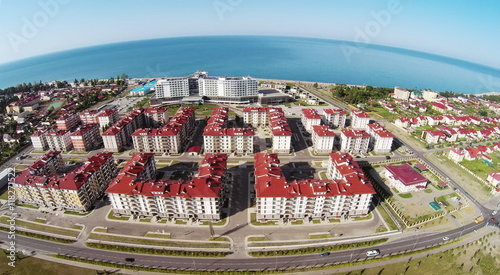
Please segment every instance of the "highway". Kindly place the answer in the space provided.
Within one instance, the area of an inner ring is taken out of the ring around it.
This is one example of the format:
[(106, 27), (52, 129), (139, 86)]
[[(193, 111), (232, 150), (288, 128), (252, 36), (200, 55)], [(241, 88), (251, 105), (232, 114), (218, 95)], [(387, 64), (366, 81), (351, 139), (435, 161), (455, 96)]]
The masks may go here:
[[(379, 249), (381, 253), (377, 258), (387, 255), (416, 250), (443, 243), (450, 242), (485, 226), (485, 222), (477, 224), (473, 223), (446, 232), (436, 233), (420, 233), (410, 234), (407, 238), (382, 244), (372, 247), (333, 252), (328, 257), (322, 257), (318, 254), (294, 256), (282, 256), (249, 258), (203, 258), (175, 257), (125, 253), (79, 247), (75, 244), (60, 244), (16, 235), (16, 245), (18, 250), (25, 250), (57, 254), (63, 254), (81, 257), (93, 260), (98, 260), (116, 263), (127, 264), (125, 258), (131, 257), (135, 259), (134, 265), (143, 266), (154, 266), (164, 268), (173, 268), (205, 270), (209, 269), (228, 270), (250, 270), (307, 267), (336, 263), (355, 261), (368, 258), (365, 251), (373, 249)], [(5, 241), (7, 237), (7, 232), (0, 232), (1, 239)], [(449, 241), (443, 241), (443, 237), (448, 237)]]

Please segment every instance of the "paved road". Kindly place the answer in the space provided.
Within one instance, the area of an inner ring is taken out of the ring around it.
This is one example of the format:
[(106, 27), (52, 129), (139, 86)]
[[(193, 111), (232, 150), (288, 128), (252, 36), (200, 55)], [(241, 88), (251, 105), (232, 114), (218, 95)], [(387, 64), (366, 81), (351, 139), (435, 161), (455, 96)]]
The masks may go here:
[[(362, 248), (345, 251), (333, 252), (327, 257), (322, 257), (317, 254), (309, 255), (253, 258), (249, 257), (245, 259), (219, 258), (193, 258), (175, 257), (133, 254), (78, 247), (73, 244), (65, 244), (53, 243), (41, 240), (33, 239), (17, 235), (16, 240), (18, 250), (26, 249), (49, 253), (55, 253), (71, 255), (76, 255), (90, 259), (96, 259), (126, 264), (125, 258), (134, 256), (136, 265), (159, 266), (166, 268), (220, 269), (238, 270), (267, 269), (301, 267), (329, 264), (333, 261), (337, 263), (357, 260), (367, 258), (366, 251), (372, 249), (380, 249), (381, 255), (388, 255), (416, 249), (420, 249), (437, 244), (444, 243), (443, 237), (448, 237), (450, 242), (485, 226), (485, 222), (477, 224), (470, 224), (446, 232), (438, 233), (416, 233), (407, 238), (389, 242), (369, 248)], [(1, 240), (7, 240), (7, 232), (0, 232)]]

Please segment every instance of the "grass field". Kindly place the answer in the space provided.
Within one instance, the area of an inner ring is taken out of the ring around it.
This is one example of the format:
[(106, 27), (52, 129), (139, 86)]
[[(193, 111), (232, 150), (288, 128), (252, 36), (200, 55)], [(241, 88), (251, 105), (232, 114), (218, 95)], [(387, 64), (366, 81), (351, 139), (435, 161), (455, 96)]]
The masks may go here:
[[(90, 275), (100, 274), (95, 270), (77, 267), (70, 265), (62, 264), (31, 257), (23, 256), (17, 259), (15, 267), (8, 266), (9, 260), (6, 256), (6, 251), (2, 250), (0, 253), (0, 268), (1, 274), (18, 275), (31, 275), (54, 274), (67, 274)], [(103, 268), (95, 267), (99, 270), (105, 269)]]
[(114, 212), (112, 211), (110, 211), (108, 215), (108, 219), (117, 220), (128, 221), (129, 219), (129, 217), (128, 216), (124, 217), (116, 217), (114, 216)]
[[(43, 232), (62, 235), (67, 236), (76, 237), (79, 235), (79, 231), (50, 226), (37, 223), (27, 222), (19, 220), (16, 220), (16, 226), (23, 228), (25, 228), (42, 232)], [(8, 224), (9, 217), (0, 217), (0, 223), (7, 224)]]
[(122, 236), (108, 235), (92, 233), (89, 235), (89, 239), (114, 242), (118, 242), (122, 244), (136, 244), (148, 246), (154, 246), (177, 247), (183, 247), (206, 248), (228, 248), (230, 244), (208, 243), (210, 242), (204, 243), (184, 242), (171, 240), (149, 239), (145, 239), (134, 237)]
[[(500, 269), (499, 253), (498, 248), (498, 241), (494, 244), (484, 239), (470, 244), (443, 252), (434, 254), (419, 258), (410, 258), (410, 260), (388, 265), (372, 268), (368, 268), (349, 272), (337, 273), (343, 275), (387, 275), (398, 274), (413, 275), (438, 275), (445, 274), (464, 275), (468, 274), (477, 275), (490, 275), (497, 274)], [(499, 239), (498, 234), (489, 237), (489, 240)]]

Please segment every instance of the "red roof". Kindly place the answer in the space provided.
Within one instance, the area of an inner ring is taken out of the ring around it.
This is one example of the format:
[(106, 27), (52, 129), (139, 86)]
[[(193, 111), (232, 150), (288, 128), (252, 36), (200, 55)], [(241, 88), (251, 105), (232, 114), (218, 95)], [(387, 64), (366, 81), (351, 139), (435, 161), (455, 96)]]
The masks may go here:
[(348, 137), (357, 138), (368, 138), (371, 136), (364, 130), (358, 130), (348, 129), (344, 129), (340, 131), (344, 136)]
[(352, 109), (351, 114), (360, 118), (369, 118), (369, 115), (363, 111), (361, 110), (353, 110)]
[(345, 115), (348, 113), (345, 110), (341, 109), (324, 109), (323, 111), (327, 114), (338, 115), (336, 114), (341, 115)]
[(397, 166), (385, 166), (385, 169), (389, 171), (393, 176), (396, 180), (398, 180), (403, 184), (406, 186), (415, 185), (419, 185), (423, 183), (427, 183), (428, 180), (409, 165), (405, 163), (405, 164)]
[(329, 127), (325, 125), (313, 125), (313, 130), (316, 135), (321, 136), (328, 136), (335, 137), (335, 134), (333, 130)]
[[(361, 170), (355, 171), (361, 174), (354, 173), (345, 176), (344, 179), (328, 180), (306, 179), (308, 180), (295, 180), (287, 183), (285, 177), (282, 175), (277, 154), (271, 154), (257, 153), (254, 158), (255, 176), (256, 181), (255, 188), (257, 197), (279, 197), (292, 198), (302, 196), (306, 197), (325, 196), (334, 196), (343, 195), (350, 196), (358, 194), (375, 194), (375, 191), (370, 183), (364, 179), (364, 175)], [(359, 168), (356, 163), (354, 167)], [(337, 156), (343, 156), (342, 154)]]
[(374, 124), (368, 124), (369, 129), (374, 132), (374, 133), (380, 137), (386, 137), (390, 138), (395, 136), (390, 132), (380, 125), (376, 123)]
[(321, 119), (321, 117), (318, 113), (317, 110), (310, 108), (303, 108), (302, 111), (303, 115), (308, 119)]
[(130, 195), (155, 196), (168, 197), (182, 197), (186, 198), (197, 197), (219, 197), (223, 187), (223, 179), (225, 175), (227, 155), (221, 154), (206, 154), (200, 165), (198, 175), (191, 180), (166, 180), (162, 179), (158, 180), (150, 179), (136, 180), (139, 173), (145, 169), (137, 166), (135, 169), (129, 161), (121, 171), (117, 177), (106, 191), (106, 193), (116, 193)]

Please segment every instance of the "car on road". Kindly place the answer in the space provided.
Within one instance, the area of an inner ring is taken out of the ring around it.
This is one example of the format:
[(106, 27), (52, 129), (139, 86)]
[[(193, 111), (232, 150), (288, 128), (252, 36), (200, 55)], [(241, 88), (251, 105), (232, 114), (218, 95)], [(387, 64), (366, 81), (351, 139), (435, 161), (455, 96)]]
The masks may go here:
[(446, 236), (442, 238), (443, 240), (444, 241), (448, 241), (449, 239), (450, 238)]
[(454, 219), (456, 219), (456, 216), (452, 215), (449, 215)]
[(127, 262), (131, 262), (130, 263), (135, 261), (135, 258), (125, 258), (126, 263)]
[(320, 256), (325, 257), (330, 255), (332, 253), (328, 252), (323, 252), (325, 253), (321, 253)]
[(376, 256), (380, 254), (380, 251), (377, 249), (373, 249), (375, 250), (370, 250), (366, 252), (366, 256), (370, 257), (372, 256)]
[(388, 160), (392, 158), (390, 156), (386, 156), (384, 157)]

